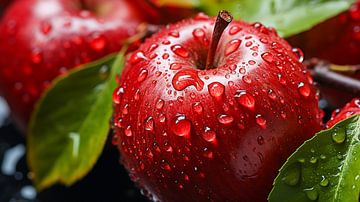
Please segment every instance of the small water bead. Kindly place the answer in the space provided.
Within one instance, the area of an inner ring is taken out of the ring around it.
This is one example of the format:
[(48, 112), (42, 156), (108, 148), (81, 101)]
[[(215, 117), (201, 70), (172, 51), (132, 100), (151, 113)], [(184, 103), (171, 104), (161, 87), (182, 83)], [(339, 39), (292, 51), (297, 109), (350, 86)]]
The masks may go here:
[(164, 53), (162, 56), (163, 59), (168, 59), (169, 58), (169, 54), (168, 53)]
[(193, 69), (185, 69), (178, 72), (177, 72), (173, 78), (172, 83), (174, 88), (179, 91), (183, 90), (188, 87), (191, 86), (193, 86), (199, 91), (203, 89), (204, 83), (199, 77), (197, 71)]
[(217, 116), (219, 123), (226, 125), (231, 124), (234, 120), (235, 119), (231, 116), (226, 114), (221, 114)]
[(35, 64), (39, 64), (41, 63), (43, 59), (42, 52), (40, 50), (36, 49), (34, 49), (31, 54), (31, 61)]
[(145, 130), (147, 131), (151, 131), (151, 133), (154, 129), (154, 121), (152, 117), (151, 116), (147, 118), (145, 122)]
[(45, 21), (44, 21), (41, 26), (41, 30), (44, 35), (48, 35), (51, 30), (52, 30), (52, 26), (49, 22)]
[(124, 131), (124, 133), (127, 137), (131, 137), (132, 136), (132, 132), (130, 124), (129, 127), (128, 125)]
[(300, 82), (298, 86), (298, 90), (301, 95), (305, 97), (309, 97), (309, 96), (311, 92), (311, 90), (308, 84), (304, 84), (303, 82)]
[(273, 100), (277, 99), (276, 98), (276, 95), (273, 90), (270, 89), (268, 92), (268, 97)]
[(203, 133), (201, 134), (204, 140), (208, 142), (213, 142), (216, 138), (216, 133), (209, 128), (210, 127), (205, 127)]
[(134, 96), (134, 100), (137, 100), (135, 101), (139, 100), (140, 96), (140, 89), (137, 89), (135, 92)]
[(326, 187), (329, 185), (329, 180), (324, 176), (322, 176), (322, 179), (319, 184), (321, 185), (319, 186)]
[(151, 44), (148, 50), (150, 52), (154, 51), (158, 46), (158, 44), (154, 44), (156, 43), (152, 44)]
[(90, 45), (92, 49), (99, 52), (100, 51), (104, 50), (104, 49), (106, 45), (106, 39), (103, 35), (95, 34), (94, 36), (93, 34), (91, 41), (90, 40)]
[(261, 114), (257, 114), (255, 118), (256, 118), (256, 122), (261, 128), (265, 129), (266, 127), (267, 122), (266, 119), (263, 118)]
[(174, 119), (170, 126), (175, 135), (182, 137), (184, 136), (188, 136), (190, 135), (191, 127), (191, 122), (188, 120), (187, 120), (185, 115), (180, 114)]
[(124, 89), (123, 87), (119, 87), (114, 91), (113, 96), (113, 101), (115, 104), (119, 104), (121, 100), (122, 96), (124, 93)]
[(227, 56), (231, 54), (236, 51), (239, 47), (241, 43), (241, 40), (237, 39), (235, 39), (231, 40), (226, 46), (225, 51), (225, 56)]
[(194, 37), (195, 38), (201, 41), (203, 41), (205, 37), (205, 32), (204, 30), (200, 28), (196, 28), (192, 33)]
[(197, 102), (193, 104), (192, 107), (193, 109), (196, 113), (201, 114), (203, 111), (203, 107), (201, 103), (199, 102)]
[(225, 87), (224, 85), (218, 82), (214, 82), (210, 84), (209, 83), (208, 88), (209, 94), (213, 97), (217, 98), (221, 98), (224, 95)]
[(304, 58), (304, 55), (302, 51), (300, 50), (302, 49), (296, 48), (292, 48), (292, 52), (295, 53), (298, 58), (298, 60), (300, 63), (303, 62)]
[(318, 159), (315, 157), (311, 157), (309, 161), (309, 162), (313, 164), (317, 163)]
[(308, 188), (310, 189), (305, 189), (304, 191), (308, 199), (312, 201), (316, 201), (318, 199), (318, 195), (319, 195), (316, 189), (315, 191), (315, 188)]
[(253, 60), (249, 60), (248, 63), (248, 64), (253, 65), (257, 64), (255, 63), (257, 62)]
[(170, 66), (170, 70), (178, 70), (182, 68), (182, 65), (178, 63), (172, 63)]
[(229, 33), (230, 35), (234, 35), (238, 33), (240, 30), (241, 32), (241, 28), (239, 26), (235, 25), (233, 26), (229, 29)]
[(246, 47), (249, 47), (253, 45), (253, 42), (251, 41), (247, 41), (245, 44)]
[(139, 74), (137, 81), (140, 82), (144, 81), (147, 77), (148, 75), (148, 71), (146, 69), (142, 69)]
[(128, 109), (129, 105), (127, 104), (125, 104), (122, 111), (123, 114), (126, 115), (128, 114)]
[(263, 53), (261, 56), (263, 59), (264, 60), (267, 62), (272, 63), (274, 60), (274, 58), (272, 54), (267, 52)]
[(160, 99), (156, 102), (156, 109), (160, 109), (159, 110), (163, 108), (164, 104), (164, 100)]
[(346, 132), (344, 128), (342, 127), (335, 129), (335, 131), (332, 135), (332, 139), (335, 143), (340, 144), (344, 142), (346, 138)]
[(264, 138), (262, 136), (258, 136), (257, 139), (257, 141), (259, 145), (263, 145), (264, 143)]
[(165, 123), (166, 119), (166, 116), (164, 114), (160, 114), (159, 117), (159, 122), (161, 123)]
[(175, 38), (179, 38), (180, 35), (178, 31), (173, 31), (169, 33), (169, 35)]
[(171, 45), (171, 50), (177, 55), (181, 57), (185, 58), (189, 57), (189, 53), (185, 48), (180, 45), (173, 45), (172, 47)]
[(249, 94), (244, 90), (240, 90), (236, 92), (235, 97), (236, 101), (243, 106), (251, 110), (254, 110), (255, 106), (255, 100), (253, 96)]
[(289, 167), (288, 168), (283, 178), (282, 177), (282, 181), (284, 181), (284, 183), (290, 186), (295, 186), (299, 183), (301, 176), (301, 169), (300, 165), (296, 164), (293, 165)]
[(251, 78), (247, 75), (244, 75), (242, 78), (243, 81), (248, 84), (251, 84), (252, 82)]
[(147, 59), (142, 51), (136, 51), (136, 52), (132, 54), (129, 60), (131, 64), (135, 64), (139, 63), (139, 62)]
[(171, 42), (168, 40), (164, 40), (162, 43), (162, 44), (167, 45), (169, 45)]

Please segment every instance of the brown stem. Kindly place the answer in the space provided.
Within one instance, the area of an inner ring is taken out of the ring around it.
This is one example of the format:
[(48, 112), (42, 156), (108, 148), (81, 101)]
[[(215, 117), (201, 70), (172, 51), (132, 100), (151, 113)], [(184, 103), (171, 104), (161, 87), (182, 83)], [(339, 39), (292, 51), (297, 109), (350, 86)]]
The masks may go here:
[(323, 83), (338, 89), (346, 92), (351, 93), (355, 96), (360, 96), (360, 81), (356, 79), (343, 75), (333, 71), (331, 71), (331, 65), (323, 62), (318, 62), (318, 64), (314, 65), (312, 69), (310, 69), (310, 72), (315, 80), (320, 83)]
[(218, 44), (223, 32), (226, 28), (228, 25), (233, 19), (232, 15), (227, 11), (223, 10), (221, 10), (218, 15), (216, 20), (212, 36), (212, 38), (210, 46), (207, 57), (205, 69), (210, 69), (214, 68), (214, 59)]

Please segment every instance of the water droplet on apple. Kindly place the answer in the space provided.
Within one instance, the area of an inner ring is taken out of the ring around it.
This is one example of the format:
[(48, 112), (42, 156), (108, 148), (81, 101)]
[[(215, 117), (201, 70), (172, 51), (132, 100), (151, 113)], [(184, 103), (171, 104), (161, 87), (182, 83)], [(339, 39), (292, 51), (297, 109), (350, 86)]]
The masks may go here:
[(188, 87), (190, 86), (194, 86), (198, 91), (201, 91), (203, 89), (204, 83), (199, 77), (197, 71), (193, 69), (185, 69), (178, 72), (177, 72), (173, 78), (172, 83), (174, 88), (179, 91), (183, 90)]
[(139, 100), (140, 96), (140, 89), (137, 89), (135, 92), (134, 96), (134, 100)]
[(41, 26), (41, 30), (44, 35), (48, 35), (48, 33), (52, 30), (52, 26), (49, 22), (45, 21), (44, 21)]
[(178, 70), (182, 68), (182, 65), (178, 63), (172, 63), (170, 66), (170, 70)]
[(148, 50), (150, 52), (154, 51), (158, 46), (159, 45), (154, 43), (152, 44), (151, 44)]
[(304, 84), (303, 82), (300, 82), (298, 86), (299, 93), (303, 96), (305, 97), (309, 97), (309, 96), (311, 92), (311, 90), (308, 84)]
[(171, 123), (170, 127), (175, 135), (182, 137), (184, 136), (188, 136), (190, 135), (191, 127), (191, 122), (188, 120), (187, 120), (185, 115), (181, 114), (180, 114), (176, 116), (176, 117)]
[(128, 109), (129, 105), (127, 104), (125, 104), (122, 111), (123, 114), (126, 115), (128, 114)]
[(164, 101), (161, 99), (159, 99), (156, 103), (156, 109), (160, 109), (159, 110), (163, 108), (164, 104)]
[(166, 120), (166, 116), (164, 114), (160, 114), (159, 117), (159, 121), (160, 123), (164, 123)]
[(171, 45), (171, 50), (177, 55), (181, 57), (185, 58), (189, 57), (189, 53), (185, 48), (180, 45), (173, 45), (172, 47)]
[(127, 127), (124, 131), (124, 133), (127, 137), (131, 137), (132, 136), (132, 132), (130, 124), (128, 127), (127, 125)]
[(95, 34), (92, 37), (92, 38), (90, 42), (90, 46), (93, 50), (98, 51), (102, 51), (105, 47), (106, 43), (106, 39), (103, 35)]
[(197, 102), (193, 104), (192, 107), (193, 109), (196, 113), (201, 114), (203, 111), (203, 107), (201, 103), (199, 102)]
[(195, 39), (200, 40), (198, 41), (203, 41), (205, 36), (205, 32), (204, 30), (200, 28), (196, 28), (192, 33)]
[(341, 144), (345, 141), (346, 137), (346, 132), (344, 128), (342, 127), (338, 128), (337, 127), (332, 135), (332, 139), (335, 143), (340, 144)]
[(253, 96), (249, 94), (244, 90), (241, 90), (237, 91), (235, 95), (235, 99), (236, 99), (238, 103), (247, 108), (251, 110), (254, 110), (255, 104), (255, 100)]
[(267, 62), (272, 63), (274, 60), (274, 58), (272, 54), (267, 52), (263, 53), (261, 56), (263, 59), (264, 60)]
[(264, 143), (264, 138), (262, 136), (258, 136), (257, 141), (259, 145), (263, 145)]
[(242, 78), (243, 81), (248, 84), (251, 84), (252, 82), (251, 78), (247, 75), (244, 75)]
[(139, 81), (137, 82), (142, 82), (143, 81), (147, 78), (148, 74), (148, 71), (146, 69), (142, 69), (140, 72), (137, 80)]
[(267, 123), (266, 119), (263, 118), (261, 114), (257, 114), (256, 117), (256, 122), (261, 128), (265, 129), (266, 127), (266, 123)]
[(222, 124), (226, 125), (231, 124), (234, 120), (234, 118), (232, 116), (224, 114), (220, 114), (219, 116), (218, 114), (218, 118), (217, 116), (219, 122)]
[(209, 128), (210, 127), (205, 127), (203, 133), (201, 134), (204, 140), (208, 142), (213, 142), (216, 138), (216, 133)]
[(299, 63), (300, 62), (303, 62), (304, 58), (304, 55), (302, 51), (300, 50), (302, 49), (296, 48), (292, 48), (292, 52), (294, 52), (298, 58)]
[(145, 122), (145, 130), (147, 131), (151, 131), (151, 133), (154, 129), (154, 121), (152, 117), (151, 116), (147, 118)]
[(230, 35), (234, 35), (238, 33), (241, 29), (239, 26), (235, 25), (233, 26), (229, 29), (229, 33)]
[(208, 90), (211, 96), (216, 98), (218, 99), (222, 97), (224, 93), (225, 89), (225, 86), (222, 84), (218, 82), (214, 82), (208, 85)]
[(134, 64), (132, 65), (139, 63), (139, 62), (147, 59), (142, 51), (136, 51), (136, 52), (132, 54), (129, 60), (131, 64)]
[(268, 97), (273, 100), (277, 99), (276, 98), (276, 95), (273, 90), (269, 89), (268, 93)]
[(115, 104), (119, 104), (121, 100), (122, 96), (124, 93), (124, 88), (122, 87), (118, 87), (113, 93), (113, 101)]
[(175, 38), (179, 38), (180, 35), (178, 31), (172, 31), (168, 34), (171, 36)]
[(236, 51), (239, 47), (241, 43), (241, 40), (237, 39), (235, 39), (231, 40), (226, 46), (225, 51), (225, 56), (227, 56), (231, 54)]
[(40, 50), (36, 49), (34, 49), (31, 54), (31, 60), (34, 64), (38, 64), (41, 63), (43, 58), (42, 59), (42, 54)]
[(162, 44), (167, 45), (169, 45), (171, 42), (168, 40), (164, 40), (162, 43)]

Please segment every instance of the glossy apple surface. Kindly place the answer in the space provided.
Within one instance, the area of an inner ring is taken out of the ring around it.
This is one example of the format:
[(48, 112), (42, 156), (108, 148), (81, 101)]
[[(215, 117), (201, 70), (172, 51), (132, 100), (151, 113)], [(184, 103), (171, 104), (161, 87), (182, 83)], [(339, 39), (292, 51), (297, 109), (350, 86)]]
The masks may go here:
[(348, 103), (341, 109), (338, 109), (333, 112), (330, 120), (327, 122), (326, 127), (329, 128), (336, 124), (336, 123), (356, 114), (360, 114), (360, 100), (359, 98), (355, 98)]
[(278, 170), (286, 158), (302, 143), (320, 129), (320, 117), (316, 92), (312, 85), (312, 80), (303, 65), (299, 62), (301, 55), (298, 49), (292, 49), (286, 41), (280, 38), (274, 30), (265, 27), (258, 23), (250, 25), (240, 21), (233, 21), (224, 32), (220, 40), (215, 57), (214, 69), (206, 70), (204, 68), (215, 20), (201, 14), (197, 17), (168, 26), (144, 42), (137, 51), (128, 56), (125, 67), (113, 96), (115, 110), (113, 122), (114, 134), (113, 143), (117, 145), (122, 157), (122, 162), (128, 170), (132, 178), (152, 200), (169, 201), (265, 201)]
[(100, 58), (110, 53), (119, 51), (124, 41), (130, 36), (134, 35), (139, 24), (147, 20), (146, 12), (141, 11), (129, 0), (88, 0), (84, 1), (76, 0), (18, 0), (9, 7), (3, 17), (0, 24), (0, 90), (9, 103), (13, 115), (24, 128), (28, 121), (35, 102), (55, 77), (65, 73), (70, 69), (80, 65)]

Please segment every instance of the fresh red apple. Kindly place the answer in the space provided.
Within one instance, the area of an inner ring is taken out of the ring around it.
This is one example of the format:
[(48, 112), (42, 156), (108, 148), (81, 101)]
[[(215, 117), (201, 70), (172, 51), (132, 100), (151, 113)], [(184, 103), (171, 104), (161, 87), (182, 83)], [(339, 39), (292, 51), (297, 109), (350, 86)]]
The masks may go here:
[(293, 46), (300, 47), (304, 52), (306, 57), (316, 57), (330, 61), (331, 63), (343, 65), (360, 64), (360, 1), (356, 0), (356, 2), (351, 6), (349, 10), (319, 24), (310, 30), (290, 38), (289, 41)]
[(265, 201), (278, 170), (289, 155), (302, 143), (320, 129), (321, 116), (318, 107), (318, 98), (312, 83), (312, 79), (300, 61), (301, 55), (299, 49), (292, 49), (288, 43), (279, 37), (274, 29), (269, 29), (258, 23), (250, 24), (240, 21), (234, 21), (222, 32), (231, 18), (224, 10), (219, 16), (214, 29), (215, 19), (201, 14), (194, 18), (167, 26), (144, 42), (137, 51), (128, 56), (124, 70), (119, 80), (119, 86), (114, 92), (114, 132), (113, 143), (117, 145), (122, 157), (122, 162), (128, 170), (132, 178), (149, 197), (156, 201)]
[(100, 58), (110, 53), (119, 51), (124, 41), (130, 36), (134, 35), (139, 24), (149, 19), (146, 12), (137, 9), (137, 5), (130, 0), (18, 0), (9, 7), (3, 17), (0, 24), (0, 90), (7, 100), (11, 108), (12, 113), (15, 118), (24, 128), (28, 121), (35, 102), (55, 77), (66, 72), (70, 69), (80, 65)]
[(360, 114), (360, 100), (359, 98), (355, 98), (348, 103), (340, 110), (340, 109), (335, 110), (332, 114), (331, 119), (327, 122), (326, 127), (329, 128), (331, 127), (340, 121), (345, 119), (351, 116), (356, 114)]

